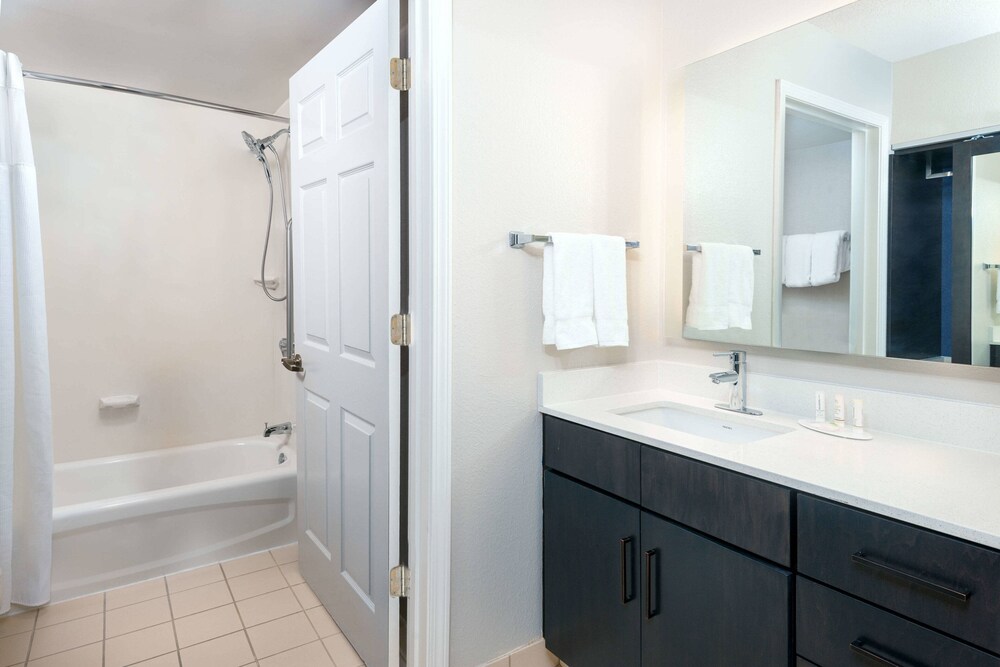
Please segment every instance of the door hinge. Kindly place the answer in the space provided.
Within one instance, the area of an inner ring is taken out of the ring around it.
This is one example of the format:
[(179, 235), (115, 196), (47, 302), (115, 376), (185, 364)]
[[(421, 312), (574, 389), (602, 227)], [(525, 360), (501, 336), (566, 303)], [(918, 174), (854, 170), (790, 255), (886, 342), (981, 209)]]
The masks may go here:
[(390, 569), (389, 578), (389, 585), (390, 596), (396, 598), (405, 598), (409, 597), (410, 589), (410, 574), (408, 568), (404, 565), (398, 565)]
[(393, 345), (402, 346), (410, 346), (412, 337), (412, 327), (411, 314), (396, 314), (391, 317), (390, 326), (390, 340)]
[(390, 58), (390, 83), (392, 88), (399, 91), (409, 91), (411, 84), (410, 61), (408, 58)]

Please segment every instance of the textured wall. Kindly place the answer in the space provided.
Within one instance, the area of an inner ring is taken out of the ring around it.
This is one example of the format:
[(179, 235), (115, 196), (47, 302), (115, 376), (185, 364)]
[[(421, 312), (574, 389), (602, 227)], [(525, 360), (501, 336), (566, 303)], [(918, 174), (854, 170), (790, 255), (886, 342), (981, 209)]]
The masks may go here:
[[(660, 148), (660, 0), (553, 2), (456, 0), (455, 7), (454, 154), (454, 423), (453, 456), (452, 667), (471, 667), (529, 643), (541, 636), (541, 422), (536, 405), (536, 377), (539, 370), (622, 362), (635, 357), (644, 340), (654, 344), (660, 339)], [(508, 230), (613, 233), (640, 239), (644, 249), (629, 252), (628, 266), (631, 348), (559, 352), (541, 346), (541, 249), (511, 250), (505, 244)]]
[[(47, 295), (56, 461), (78, 460), (259, 433), (265, 422), (292, 418), (291, 375), (280, 367), (276, 343), (283, 321), (283, 305), (270, 303), (251, 281), (257, 273), (264, 236), (267, 195), (262, 171), (239, 136), (243, 129), (260, 136), (277, 130), (276, 123), (140, 97), (29, 80), (27, 100), (38, 174)], [(100, 396), (129, 393), (141, 395), (141, 408), (99, 413)], [(273, 236), (274, 274), (282, 271), (283, 241), (279, 213)]]

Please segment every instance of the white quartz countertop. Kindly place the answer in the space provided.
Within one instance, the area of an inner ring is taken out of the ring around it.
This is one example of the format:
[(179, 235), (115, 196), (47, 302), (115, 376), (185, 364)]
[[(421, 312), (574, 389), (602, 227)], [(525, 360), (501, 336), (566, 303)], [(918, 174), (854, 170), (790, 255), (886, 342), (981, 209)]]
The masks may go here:
[(798, 417), (767, 411), (760, 418), (719, 411), (719, 418), (767, 428), (768, 423), (793, 430), (746, 444), (725, 443), (650, 424), (614, 413), (630, 407), (670, 403), (712, 411), (715, 400), (661, 388), (579, 400), (543, 403), (540, 408), (543, 413), (715, 465), (994, 548), (1000, 549), (1000, 455), (875, 431), (872, 441), (854, 441), (813, 432), (798, 425)]

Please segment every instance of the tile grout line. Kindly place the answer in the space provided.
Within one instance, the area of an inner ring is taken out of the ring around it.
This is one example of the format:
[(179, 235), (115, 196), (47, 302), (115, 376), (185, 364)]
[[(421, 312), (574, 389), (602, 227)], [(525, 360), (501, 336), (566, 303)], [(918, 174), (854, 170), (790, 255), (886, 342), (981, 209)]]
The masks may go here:
[(106, 620), (107, 610), (107, 593), (103, 593), (102, 606), (103, 621), (102, 630), (101, 650), (102, 654), (101, 661), (102, 667), (107, 667), (107, 654), (106, 639), (105, 639), (107, 619)]
[(164, 586), (167, 591), (167, 599), (170, 616), (170, 620), (175, 642), (175, 648), (179, 665), (181, 664), (180, 649), (180, 645), (176, 627), (176, 621), (173, 610), (172, 601), (170, 596), (169, 583), (166, 576), (164, 576)]
[[(246, 626), (241, 615), (231, 588), (228, 575), (220, 563), (219, 567), (222, 571), (223, 575), (223, 581), (225, 582), (234, 606), (236, 609), (238, 618), (240, 619), (241, 628), (248, 646), (249, 646), (254, 663), (258, 662), (256, 651), (249, 637)], [(270, 556), (270, 551), (267, 551), (268, 555)], [(272, 562), (273, 560), (273, 556), (271, 556)]]

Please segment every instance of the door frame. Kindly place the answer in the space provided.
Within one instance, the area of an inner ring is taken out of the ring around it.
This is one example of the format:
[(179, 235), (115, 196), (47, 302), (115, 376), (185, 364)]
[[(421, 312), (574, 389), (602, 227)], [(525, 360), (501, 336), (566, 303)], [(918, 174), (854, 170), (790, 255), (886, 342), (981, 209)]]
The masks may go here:
[[(785, 142), (785, 118), (789, 110), (838, 126), (852, 134), (852, 198), (860, 183), (864, 200), (852, 202), (852, 238), (859, 242), (852, 242), (851, 276), (861, 275), (861, 280), (851, 280), (851, 303), (861, 305), (859, 318), (852, 307), (850, 315), (850, 354), (885, 355), (888, 204), (888, 182), (890, 143), (888, 117), (781, 79), (775, 81), (776, 102), (774, 156), (772, 312), (772, 347), (781, 347), (782, 261), (784, 218)], [(856, 238), (857, 228), (865, 230), (861, 239)], [(877, 294), (874, 303), (863, 295)]]
[(452, 0), (409, 0), (407, 37), (413, 84), (408, 92), (409, 204), (409, 294), (413, 331), (409, 360), (408, 563), (412, 578), (411, 594), (407, 602), (407, 667), (447, 667), (449, 660), (451, 539), (451, 439), (452, 405), (451, 364), (452, 355), (451, 324), (452, 18)]

